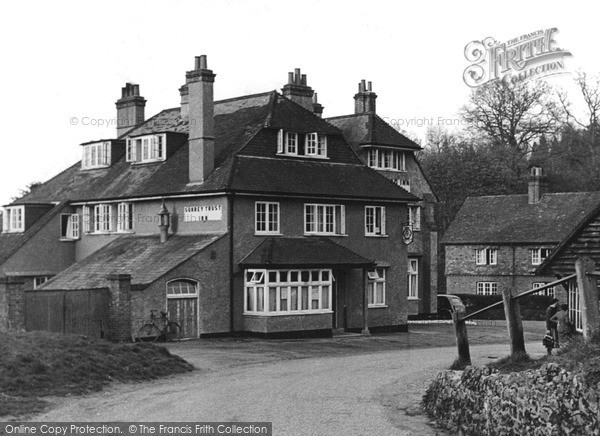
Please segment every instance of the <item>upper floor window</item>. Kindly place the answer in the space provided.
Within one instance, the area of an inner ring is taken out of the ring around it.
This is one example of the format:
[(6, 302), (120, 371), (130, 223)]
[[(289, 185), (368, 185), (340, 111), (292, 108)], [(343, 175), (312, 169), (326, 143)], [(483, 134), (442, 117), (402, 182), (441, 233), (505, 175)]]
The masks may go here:
[(112, 229), (112, 215), (111, 206), (108, 204), (99, 204), (94, 206), (94, 215), (93, 219), (94, 225), (94, 232), (102, 233), (103, 232), (110, 232)]
[(410, 192), (410, 180), (408, 179), (396, 179), (395, 182), (396, 184), (404, 189), (408, 192)]
[(109, 166), (111, 161), (111, 141), (104, 141), (106, 142), (101, 142), (83, 145), (83, 153), (82, 168), (84, 169), (103, 168)]
[[(554, 287), (550, 287), (543, 290), (539, 291), (532, 295), (542, 295), (551, 297), (555, 297), (555, 291)], [(548, 283), (540, 282), (534, 282), (536, 283), (532, 283), (532, 289), (542, 288), (541, 287), (547, 284)]]
[(297, 132), (288, 132), (281, 129), (278, 133), (278, 142), (277, 153), (288, 155), (327, 158), (327, 137), (316, 132), (304, 134), (304, 140), (303, 147), (301, 147), (300, 136)]
[(404, 152), (396, 150), (380, 149), (373, 148), (368, 150), (368, 166), (372, 168), (399, 171), (406, 171), (406, 156)]
[(25, 206), (12, 206), (10, 207), (5, 207), (3, 215), (3, 233), (12, 233), (23, 232), (25, 229)]
[(129, 162), (134, 162), (141, 163), (163, 161), (166, 159), (166, 134), (159, 134), (157, 135), (149, 135), (141, 137), (131, 138), (127, 139), (126, 148), (126, 160)]
[(482, 249), (475, 249), (476, 255), (476, 265), (497, 265), (497, 254), (498, 250), (493, 248), (486, 248)]
[(305, 233), (310, 234), (336, 234), (341, 235), (345, 234), (345, 207), (341, 205), (315, 204), (305, 204)]
[(539, 248), (535, 249), (531, 249), (531, 259), (532, 265), (541, 265), (542, 263), (550, 253), (551, 249), (545, 248)]
[(37, 276), (39, 277), (34, 277), (33, 282), (33, 288), (34, 290), (38, 288), (52, 278), (52, 276)]
[(413, 231), (420, 231), (421, 229), (421, 207), (419, 206), (409, 206), (408, 209), (408, 221), (409, 225), (412, 225)]
[(118, 203), (117, 226), (117, 230), (121, 232), (132, 231), (133, 229), (133, 216), (134, 218), (133, 209), (133, 203)]
[(370, 307), (385, 306), (386, 302), (385, 284), (386, 284), (385, 274), (386, 272), (384, 268), (377, 268), (372, 270), (368, 271), (367, 275), (368, 281), (367, 285), (368, 295), (368, 306)]
[(385, 207), (379, 206), (365, 206), (365, 236), (379, 236), (386, 235), (386, 227), (385, 229), (386, 222)]
[(71, 240), (75, 240), (80, 238), (80, 219), (79, 215), (75, 213), (76, 214), (61, 214), (61, 238)]
[(273, 202), (255, 202), (255, 230), (257, 234), (275, 234), (279, 233), (279, 203)]

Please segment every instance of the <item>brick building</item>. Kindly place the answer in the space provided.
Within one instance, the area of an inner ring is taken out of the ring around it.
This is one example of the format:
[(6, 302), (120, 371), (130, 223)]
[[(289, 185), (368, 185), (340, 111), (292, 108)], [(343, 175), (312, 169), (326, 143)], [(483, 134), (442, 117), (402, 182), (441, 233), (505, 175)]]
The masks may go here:
[[(122, 340), (129, 338), (149, 317), (150, 310), (165, 310), (181, 325), (185, 338), (246, 332), (268, 336), (331, 335), (333, 331), (406, 330), (408, 312), (420, 310), (408, 302), (420, 280), (419, 271), (409, 271), (408, 249), (401, 235), (410, 207), (423, 205), (422, 200), (363, 163), (350, 145), (347, 133), (321, 117), (323, 109), (300, 70), (290, 74), (281, 94), (273, 91), (213, 102), (214, 73), (207, 68), (206, 57), (201, 55), (179, 89), (181, 104), (145, 120), (145, 102), (138, 85), (126, 84), (117, 103), (117, 138), (90, 141), (81, 145), (83, 160), (4, 208), (4, 227), (0, 239), (0, 325), (77, 331), (82, 321), (88, 334)], [(63, 316), (62, 327), (53, 327), (54, 301), (83, 301), (58, 307), (66, 313), (74, 307), (88, 307), (83, 315), (73, 312)], [(425, 297), (423, 310), (429, 310), (435, 298)]]
[[(600, 192), (556, 193), (545, 193), (545, 183), (541, 168), (532, 167), (527, 195), (516, 195), (468, 197), (442, 239), (446, 258), (446, 285), (448, 294), (465, 293), (484, 295), (499, 294), (506, 286), (521, 292), (555, 281), (554, 275), (537, 269), (561, 241), (575, 229), (600, 202)], [(566, 301), (566, 291), (561, 287), (557, 289), (550, 289), (544, 293)]]

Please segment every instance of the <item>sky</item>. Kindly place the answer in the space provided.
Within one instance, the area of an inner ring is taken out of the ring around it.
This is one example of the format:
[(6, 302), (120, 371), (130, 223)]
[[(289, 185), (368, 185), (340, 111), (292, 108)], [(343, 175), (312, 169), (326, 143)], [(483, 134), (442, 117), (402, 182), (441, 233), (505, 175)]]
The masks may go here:
[[(3, 59), (0, 71), (0, 95), (2, 99), (3, 152), (0, 158), (0, 205), (8, 204), (27, 184), (47, 180), (81, 159), (81, 142), (115, 137), (115, 104), (126, 81), (140, 84), (140, 92), (147, 100), (146, 117), (180, 104), (178, 88), (185, 82), (185, 72), (193, 68), (195, 55), (207, 54), (209, 67), (215, 74), (215, 100), (278, 89), (286, 83), (288, 72), (300, 67), (325, 108), (324, 117), (353, 113), (353, 97), (362, 78), (372, 82), (377, 96), (377, 113), (394, 125), (423, 140), (427, 125), (452, 127), (461, 124), (457, 113), (472, 91), (463, 81), (463, 72), (469, 64), (464, 55), (465, 46), (472, 41), (491, 37), (503, 42), (540, 29), (558, 27), (557, 44), (574, 55), (565, 62), (568, 71), (582, 70), (594, 75), (600, 71), (597, 40), (594, 32), (600, 7), (597, 2), (565, 1), (530, 2), (506, 0), (502, 2), (440, 1), (402, 2), (397, 1), (257, 0), (200, 1), (168, 0), (82, 2), (76, 1), (26, 1), (3, 3), (0, 19), (0, 37)], [(557, 86), (572, 87), (572, 77), (565, 75), (551, 79)]]

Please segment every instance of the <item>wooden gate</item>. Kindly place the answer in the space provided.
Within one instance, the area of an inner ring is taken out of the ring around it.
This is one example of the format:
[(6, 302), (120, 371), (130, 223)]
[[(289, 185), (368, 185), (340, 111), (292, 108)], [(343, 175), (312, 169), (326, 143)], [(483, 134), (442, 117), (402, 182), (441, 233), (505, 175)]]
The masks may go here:
[(82, 334), (94, 338), (103, 338), (107, 333), (109, 294), (108, 289), (92, 290), (56, 291), (31, 290), (25, 292), (25, 325), (27, 331), (39, 330), (64, 333)]

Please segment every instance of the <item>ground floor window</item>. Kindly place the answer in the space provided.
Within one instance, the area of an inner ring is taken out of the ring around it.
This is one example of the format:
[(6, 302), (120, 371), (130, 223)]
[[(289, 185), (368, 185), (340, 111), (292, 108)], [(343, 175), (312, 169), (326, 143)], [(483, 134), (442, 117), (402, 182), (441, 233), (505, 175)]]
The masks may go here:
[(498, 292), (498, 283), (494, 282), (477, 282), (477, 295), (496, 295)]
[[(539, 291), (532, 295), (541, 295), (546, 296), (555, 297), (555, 292), (554, 287), (550, 287), (545, 289), (541, 291)], [(547, 284), (548, 283), (540, 282), (535, 282), (537, 283), (532, 283), (532, 289), (536, 289), (541, 287)]]
[(258, 270), (250, 269), (245, 271), (245, 313), (276, 314), (305, 313), (323, 313), (331, 311), (331, 300), (333, 280), (331, 269), (309, 270)]
[(367, 285), (368, 289), (368, 306), (370, 307), (385, 306), (386, 302), (385, 288), (386, 280), (385, 276), (386, 272), (384, 268), (376, 268), (367, 272), (368, 280)]
[(418, 259), (408, 259), (408, 299), (418, 299)]

